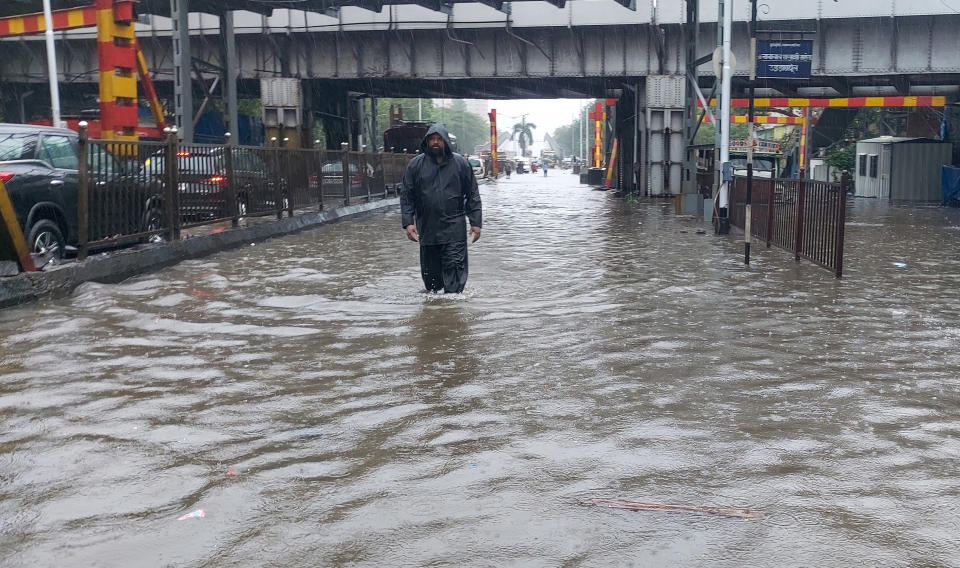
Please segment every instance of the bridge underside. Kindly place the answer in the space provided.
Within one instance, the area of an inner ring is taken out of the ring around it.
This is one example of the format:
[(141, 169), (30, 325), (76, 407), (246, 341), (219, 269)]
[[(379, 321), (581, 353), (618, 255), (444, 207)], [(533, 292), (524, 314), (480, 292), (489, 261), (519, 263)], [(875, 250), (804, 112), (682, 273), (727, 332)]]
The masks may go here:
[[(661, 163), (664, 174), (656, 192), (677, 193), (674, 182), (691, 176), (667, 173), (684, 161), (672, 149), (690, 143), (679, 134), (690, 119), (648, 103), (644, 87), (648, 77), (680, 76), (681, 91), (690, 53), (682, 24), (635, 24), (623, 25), (522, 28), (497, 27), (325, 32), (246, 33), (236, 34), (237, 91), (240, 98), (259, 98), (260, 78), (293, 77), (303, 80), (308, 108), (356, 121), (349, 99), (360, 97), (405, 97), (505, 99), (528, 98), (619, 98), (616, 129), (630, 160), (648, 152), (644, 164)], [(763, 23), (781, 38), (814, 38), (813, 77), (802, 81), (760, 81), (757, 96), (834, 96), (956, 94), (960, 80), (960, 14), (949, 16), (920, 16)], [(3, 42), (0, 76), (6, 117), (22, 111), (29, 120), (31, 106), (42, 115), (49, 103), (40, 84), (46, 82), (44, 42), (23, 39)], [(59, 41), (58, 62), (65, 109), (86, 104), (95, 93), (98, 79), (97, 50), (95, 39), (69, 39)], [(203, 34), (190, 37), (193, 97), (218, 92), (215, 82), (225, 83), (227, 52), (220, 34)], [(175, 70), (173, 44), (169, 35), (140, 36), (139, 40), (161, 96), (172, 101)], [(746, 25), (735, 23), (733, 50), (740, 64), (731, 88), (735, 96), (744, 96), (747, 84), (745, 63), (750, 59)], [(702, 24), (698, 29), (699, 55), (710, 53), (716, 42), (716, 26)], [(712, 65), (702, 62), (698, 82), (705, 92), (713, 86)]]
[[(240, 80), (267, 77), (343, 80), (353, 89), (357, 80), (367, 80), (371, 86), (357, 90), (385, 95), (387, 88), (376, 84), (383, 78), (404, 94), (458, 96), (501, 98), (530, 95), (514, 93), (517, 88), (545, 97), (578, 96), (595, 92), (596, 78), (627, 78), (685, 73), (684, 40), (682, 25), (638, 25), (526, 28), (489, 27), (468, 29), (311, 32), (236, 35), (236, 55)], [(759, 95), (841, 96), (875, 94), (930, 94), (934, 87), (956, 88), (960, 80), (960, 16), (930, 16), (796, 22), (764, 22), (785, 38), (815, 38), (812, 78), (804, 81), (767, 81)], [(46, 82), (44, 44), (34, 39), (4, 41), (0, 73), (4, 84)], [(98, 82), (95, 38), (59, 40), (58, 65), (63, 83)], [(196, 35), (190, 38), (195, 77), (219, 75), (225, 67), (222, 41), (220, 35)], [(148, 65), (159, 82), (174, 79), (172, 40), (168, 35), (140, 36)], [(749, 51), (746, 26), (735, 23), (733, 49), (739, 63), (732, 86), (736, 95), (744, 92)], [(469, 80), (449, 89), (442, 85), (449, 79), (529, 79), (565, 79), (571, 88), (560, 87), (558, 82), (544, 81), (544, 93), (509, 82), (495, 81), (487, 88)], [(700, 55), (709, 54), (716, 43), (716, 28), (701, 24), (698, 41)], [(706, 62), (698, 68), (704, 88), (713, 84), (712, 66)]]

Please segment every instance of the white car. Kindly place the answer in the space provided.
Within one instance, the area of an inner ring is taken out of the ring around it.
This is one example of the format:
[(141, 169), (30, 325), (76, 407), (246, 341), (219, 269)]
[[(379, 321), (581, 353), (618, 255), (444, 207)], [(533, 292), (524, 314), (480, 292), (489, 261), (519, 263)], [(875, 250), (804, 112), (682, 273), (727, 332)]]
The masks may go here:
[(473, 156), (468, 156), (467, 158), (471, 165), (476, 178), (481, 178), (485, 177), (485, 169), (484, 162), (479, 157)]

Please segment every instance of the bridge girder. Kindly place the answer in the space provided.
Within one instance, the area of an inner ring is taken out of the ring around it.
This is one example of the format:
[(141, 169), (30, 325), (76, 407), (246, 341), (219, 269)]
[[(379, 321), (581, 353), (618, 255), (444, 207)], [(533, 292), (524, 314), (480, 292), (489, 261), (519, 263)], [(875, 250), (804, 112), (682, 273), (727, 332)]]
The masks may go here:
[[(678, 26), (658, 26), (664, 33), (662, 44), (651, 25), (556, 27), (509, 29), (501, 27), (374, 31), (298, 32), (279, 34), (237, 33), (237, 50), (241, 79), (288, 76), (310, 79), (352, 80), (407, 79), (415, 81), (473, 80), (472, 92), (483, 91), (483, 79), (542, 79), (563, 78), (571, 84), (598, 77), (633, 83), (651, 74), (668, 74), (683, 74), (685, 56), (682, 33)], [(898, 17), (896, 40), (884, 35), (890, 28), (886, 22), (856, 24), (860, 35), (852, 34), (849, 22), (823, 20), (820, 33), (827, 40), (815, 42), (813, 76), (808, 81), (769, 83), (767, 87), (780, 93), (808, 96), (843, 96), (873, 94), (931, 94), (930, 85), (957, 87), (960, 70), (960, 14), (935, 19)], [(45, 80), (42, 41), (6, 42), (0, 68), (4, 83), (38, 83)], [(59, 66), (63, 82), (97, 81), (95, 47), (88, 39), (60, 39)], [(169, 36), (155, 35), (141, 41), (150, 68), (160, 82), (170, 80), (172, 59)], [(208, 36), (194, 36), (195, 57), (207, 61), (220, 62), (220, 46)], [(747, 40), (739, 34), (733, 48), (739, 62), (748, 60)], [(734, 94), (744, 93), (746, 71), (742, 63), (734, 78)], [(713, 45), (715, 31), (710, 25), (700, 26), (700, 45)], [(708, 90), (714, 80), (703, 64), (699, 83)], [(551, 92), (583, 92), (579, 86), (565, 89), (546, 87)], [(856, 62), (850, 56), (857, 51), (871, 55)], [(282, 36), (285, 42), (271, 41)], [(489, 0), (495, 7), (499, 0)]]

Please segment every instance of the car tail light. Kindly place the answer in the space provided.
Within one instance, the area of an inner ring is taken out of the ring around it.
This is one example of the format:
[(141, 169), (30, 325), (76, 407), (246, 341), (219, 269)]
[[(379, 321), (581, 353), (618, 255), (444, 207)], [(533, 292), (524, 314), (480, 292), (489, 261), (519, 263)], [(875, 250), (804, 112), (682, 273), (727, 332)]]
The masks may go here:
[(178, 157), (188, 157), (192, 154), (188, 151), (178, 151), (177, 154)]
[(216, 175), (211, 177), (207, 180), (210, 183), (216, 184), (222, 186), (226, 186), (228, 182), (225, 176)]
[(6, 183), (10, 181), (15, 175), (13, 172), (0, 172), (0, 180), (4, 183)]

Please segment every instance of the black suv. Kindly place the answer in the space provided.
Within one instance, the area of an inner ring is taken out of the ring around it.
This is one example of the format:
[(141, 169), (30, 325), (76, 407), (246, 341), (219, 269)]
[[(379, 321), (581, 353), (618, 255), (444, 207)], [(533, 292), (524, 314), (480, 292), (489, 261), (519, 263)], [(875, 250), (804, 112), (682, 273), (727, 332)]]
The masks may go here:
[[(75, 250), (78, 239), (79, 150), (77, 131), (38, 125), (0, 123), (0, 178), (4, 183), (21, 227), (27, 239), (30, 252), (51, 259), (61, 259), (66, 252)], [(123, 177), (122, 166), (112, 155), (96, 147), (91, 147), (87, 157), (93, 192), (92, 198), (116, 187)]]
[(0, 178), (4, 182), (18, 219), (33, 253), (61, 258), (66, 248), (77, 244), (78, 226), (77, 200), (79, 183), (78, 133), (69, 130), (42, 126), (0, 123)]

